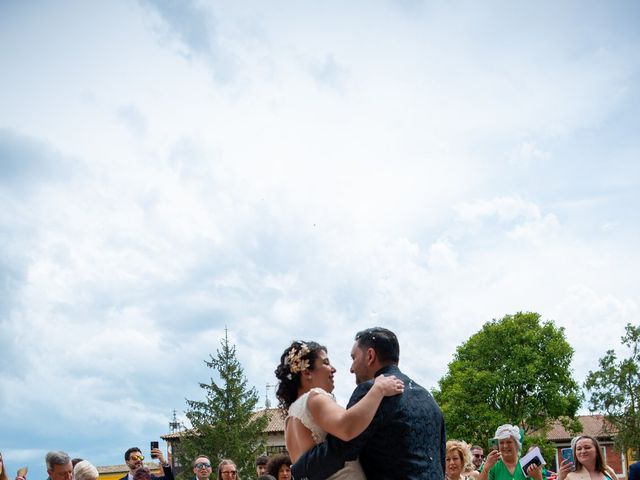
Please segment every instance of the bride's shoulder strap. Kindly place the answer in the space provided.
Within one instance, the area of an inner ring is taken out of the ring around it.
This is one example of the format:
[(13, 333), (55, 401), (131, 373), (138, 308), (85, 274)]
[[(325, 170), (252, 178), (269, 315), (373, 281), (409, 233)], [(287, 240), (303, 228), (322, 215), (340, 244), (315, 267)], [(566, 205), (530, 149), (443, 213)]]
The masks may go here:
[(308, 392), (310, 393), (312, 392), (317, 394), (321, 394), (334, 398), (333, 394), (330, 393), (326, 391), (320, 387), (314, 387)]

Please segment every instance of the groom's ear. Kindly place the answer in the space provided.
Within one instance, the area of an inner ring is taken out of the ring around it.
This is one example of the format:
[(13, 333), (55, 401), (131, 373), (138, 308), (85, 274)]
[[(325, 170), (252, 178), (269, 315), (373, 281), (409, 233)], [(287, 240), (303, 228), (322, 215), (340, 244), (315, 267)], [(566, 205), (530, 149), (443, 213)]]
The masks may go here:
[(377, 357), (376, 351), (371, 347), (369, 347), (366, 352), (366, 362), (368, 366), (369, 366), (373, 365), (376, 361)]

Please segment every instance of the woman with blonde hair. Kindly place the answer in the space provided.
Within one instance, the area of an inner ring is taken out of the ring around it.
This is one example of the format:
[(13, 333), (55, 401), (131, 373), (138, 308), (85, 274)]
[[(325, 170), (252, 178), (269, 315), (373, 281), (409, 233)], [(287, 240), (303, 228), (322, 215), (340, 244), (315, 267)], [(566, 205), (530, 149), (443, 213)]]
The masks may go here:
[(470, 474), (469, 470), (473, 469), (473, 465), (471, 461), (471, 454), (469, 445), (465, 441), (449, 440), (446, 444), (445, 472), (446, 480), (468, 480), (474, 476)]
[[(607, 466), (602, 454), (598, 442), (594, 437), (587, 435), (582, 435), (573, 439), (571, 443), (571, 447), (574, 453), (575, 465), (567, 459), (563, 459), (558, 473), (557, 480), (618, 480), (614, 470)], [(571, 471), (575, 468), (575, 471)]]

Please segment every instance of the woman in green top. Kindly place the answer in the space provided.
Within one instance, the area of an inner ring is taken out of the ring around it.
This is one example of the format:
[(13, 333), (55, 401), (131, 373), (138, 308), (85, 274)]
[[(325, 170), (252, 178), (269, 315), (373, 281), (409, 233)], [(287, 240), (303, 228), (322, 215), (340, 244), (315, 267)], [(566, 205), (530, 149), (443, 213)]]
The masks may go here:
[[(495, 435), (499, 442), (498, 450), (491, 451), (486, 458), (482, 471), (478, 477), (478, 480), (523, 480), (526, 478), (519, 464), (519, 454), (521, 447), (519, 430), (517, 426), (506, 424), (501, 426), (496, 430)], [(540, 466), (532, 465), (528, 468), (527, 477), (531, 477), (535, 480), (542, 480), (542, 470)]]

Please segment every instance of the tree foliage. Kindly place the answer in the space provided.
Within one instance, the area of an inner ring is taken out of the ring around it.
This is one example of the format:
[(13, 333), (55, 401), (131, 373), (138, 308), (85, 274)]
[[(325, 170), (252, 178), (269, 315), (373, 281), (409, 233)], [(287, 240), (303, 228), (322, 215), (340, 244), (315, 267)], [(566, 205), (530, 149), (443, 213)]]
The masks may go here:
[(640, 327), (627, 324), (625, 328), (627, 333), (620, 340), (630, 351), (630, 357), (617, 361), (614, 350), (608, 350), (603, 358), (599, 360), (600, 370), (594, 372), (590, 371), (584, 385), (591, 394), (590, 401), (590, 410), (604, 413), (606, 419), (616, 432), (616, 443), (619, 449), (632, 447), (640, 452)]
[(260, 398), (255, 387), (248, 388), (243, 369), (236, 357), (236, 348), (229, 343), (227, 332), (225, 328), (225, 335), (215, 357), (210, 354), (210, 360), (205, 362), (208, 367), (217, 371), (220, 382), (210, 379), (210, 383), (200, 383), (200, 387), (205, 390), (205, 400), (186, 400), (188, 408), (186, 415), (193, 429), (183, 432), (176, 453), (180, 464), (184, 466), (183, 478), (193, 478), (190, 466), (192, 460), (199, 454), (208, 455), (214, 464), (214, 474), (217, 462), (224, 458), (232, 459), (236, 464), (240, 473), (249, 476), (253, 475), (255, 458), (264, 452), (266, 439), (263, 431), (268, 420), (266, 416), (255, 417), (254, 410)]
[(572, 431), (578, 426), (575, 414), (581, 402), (579, 386), (571, 375), (570, 365), (574, 350), (566, 341), (563, 328), (557, 328), (552, 321), (541, 323), (539, 313), (518, 313), (485, 323), (482, 329), (458, 347), (446, 374), (439, 382), (439, 389), (433, 393), (445, 416), (448, 437), (486, 445), (499, 425), (507, 423), (518, 425), (528, 434), (537, 430), (539, 437), (548, 428), (550, 420), (559, 419)]

